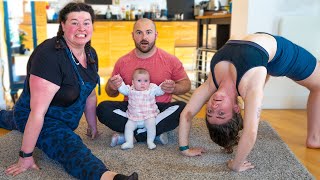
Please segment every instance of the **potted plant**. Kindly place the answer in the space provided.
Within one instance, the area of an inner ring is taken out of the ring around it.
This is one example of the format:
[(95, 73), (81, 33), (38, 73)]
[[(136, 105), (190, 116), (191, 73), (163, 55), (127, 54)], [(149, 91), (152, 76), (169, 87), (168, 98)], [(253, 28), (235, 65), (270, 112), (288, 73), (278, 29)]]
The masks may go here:
[(19, 39), (20, 43), (19, 52), (21, 54), (25, 54), (26, 50), (25, 46), (24, 41), (28, 41), (27, 40), (25, 36), (28, 34), (23, 30), (20, 30), (19, 28)]

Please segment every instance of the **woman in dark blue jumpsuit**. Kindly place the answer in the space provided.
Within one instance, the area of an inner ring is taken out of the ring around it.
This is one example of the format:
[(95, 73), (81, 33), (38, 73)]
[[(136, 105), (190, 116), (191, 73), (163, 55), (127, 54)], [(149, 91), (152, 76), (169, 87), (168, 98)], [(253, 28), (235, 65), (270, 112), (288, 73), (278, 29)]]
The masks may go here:
[(135, 172), (129, 177), (124, 175), (109, 171), (100, 159), (94, 156), (88, 148), (83, 143), (80, 137), (73, 132), (78, 126), (83, 113), (84, 113), (88, 124), (88, 133), (93, 139), (98, 135), (95, 111), (96, 107), (96, 94), (94, 89), (99, 80), (99, 76), (97, 73), (97, 56), (94, 49), (90, 45), (90, 41), (93, 29), (93, 21), (94, 13), (92, 7), (82, 3), (68, 3), (60, 12), (60, 22), (59, 31), (56, 37), (46, 40), (35, 49), (30, 58), (27, 67), (27, 76), (22, 94), (11, 112), (3, 110), (0, 113), (0, 127), (11, 130), (15, 129), (24, 133), (23, 138), (19, 161), (6, 169), (6, 174), (16, 175), (29, 169), (39, 169), (35, 163), (32, 154), (35, 146), (42, 150), (48, 157), (61, 163), (67, 172), (78, 179), (139, 179)]
[[(246, 171), (255, 167), (247, 159), (256, 142), (264, 93), (264, 88), (269, 76), (286, 76), (310, 91), (307, 106), (307, 114), (308, 122), (306, 145), (309, 148), (320, 149), (320, 113), (319, 109), (320, 105), (320, 63), (312, 54), (302, 47), (283, 37), (264, 33), (248, 34), (241, 38), (231, 39), (221, 48), (215, 53), (211, 61), (210, 72), (207, 79), (200, 87), (196, 89), (180, 116), (179, 133), (179, 140), (180, 150), (183, 155), (190, 156), (194, 156), (201, 155), (204, 149), (193, 147), (189, 148), (189, 134), (191, 126), (191, 120), (206, 102), (206, 122), (211, 139), (230, 153), (237, 144), (237, 149), (233, 160), (229, 160), (227, 164), (230, 169), (237, 172)], [(241, 113), (241, 106), (237, 103), (239, 97), (244, 101), (243, 119)]]

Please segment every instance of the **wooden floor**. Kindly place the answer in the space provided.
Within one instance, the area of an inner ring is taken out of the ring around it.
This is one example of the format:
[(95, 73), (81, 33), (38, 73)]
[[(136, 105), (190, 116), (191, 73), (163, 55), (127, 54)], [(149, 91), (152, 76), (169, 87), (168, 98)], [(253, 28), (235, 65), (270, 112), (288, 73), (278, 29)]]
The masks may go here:
[(307, 132), (307, 114), (305, 110), (263, 110), (262, 113), (261, 119), (268, 121), (272, 126), (278, 133), (283, 140), (289, 147), (295, 155), (300, 161), (313, 175), (316, 179), (320, 179), (320, 149), (312, 149), (306, 148), (305, 143)]
[[(261, 119), (268, 121), (277, 132), (284, 141), (304, 166), (313, 174), (316, 179), (320, 179), (320, 149), (309, 149), (305, 147), (305, 142), (307, 125), (306, 112), (305, 110), (263, 110), (262, 113)], [(0, 137), (10, 131), (8, 131), (0, 128)], [(200, 117), (204, 117), (205, 111), (204, 113), (204, 107), (197, 116)]]

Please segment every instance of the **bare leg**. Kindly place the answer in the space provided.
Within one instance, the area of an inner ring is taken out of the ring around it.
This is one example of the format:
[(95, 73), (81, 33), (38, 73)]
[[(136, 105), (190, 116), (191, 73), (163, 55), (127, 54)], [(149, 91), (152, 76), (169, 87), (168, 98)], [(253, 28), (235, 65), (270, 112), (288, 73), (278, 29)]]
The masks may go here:
[(308, 117), (307, 133), (306, 146), (309, 148), (320, 148), (320, 110), (319, 112), (320, 104), (320, 66), (319, 62), (318, 62), (314, 71), (307, 79), (301, 81), (297, 81), (297, 83), (309, 89), (310, 93), (308, 98), (307, 109), (307, 119)]
[(308, 126), (307, 130), (308, 129), (307, 135), (306, 146), (309, 148), (320, 148), (320, 110), (319, 112), (320, 104), (320, 91), (316, 91), (316, 92), (311, 91), (309, 95), (307, 107)]
[(134, 136), (133, 131), (134, 133), (134, 131), (137, 127), (137, 123), (135, 121), (129, 120), (128, 120), (125, 127), (125, 133), (124, 131), (125, 137), (126, 142), (123, 144), (121, 146), (122, 149), (129, 149), (133, 148)]
[(157, 147), (156, 146), (154, 142), (154, 141), (156, 134), (156, 127), (155, 118), (151, 118), (146, 120), (145, 121), (145, 126), (147, 130), (147, 141), (148, 147), (149, 149), (153, 149)]
[(108, 171), (102, 174), (104, 175), (101, 176), (101, 180), (107, 180), (115, 178), (114, 177), (117, 173), (110, 171)]
[(104, 173), (103, 173), (102, 177), (99, 179), (104, 180), (138, 180), (138, 174), (135, 172), (133, 173), (129, 176), (124, 175), (116, 173), (117, 172), (108, 171)]

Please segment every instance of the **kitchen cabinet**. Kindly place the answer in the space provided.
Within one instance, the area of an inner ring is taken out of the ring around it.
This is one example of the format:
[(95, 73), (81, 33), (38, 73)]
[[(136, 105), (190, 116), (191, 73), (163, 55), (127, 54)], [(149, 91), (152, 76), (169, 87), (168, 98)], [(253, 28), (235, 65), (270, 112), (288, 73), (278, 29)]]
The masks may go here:
[(115, 21), (107, 23), (110, 27), (110, 35), (109, 33), (110, 40), (109, 44), (110, 48), (110, 64), (113, 66), (120, 57), (126, 54), (132, 50), (135, 47), (132, 38), (132, 31), (134, 22), (130, 21), (126, 21), (120, 22)]
[(175, 29), (174, 31), (175, 35), (174, 40), (175, 38), (175, 47), (196, 47), (197, 37), (197, 22), (195, 21), (190, 21), (186, 22), (180, 21), (182, 22), (177, 21), (176, 23), (175, 21)]
[[(132, 32), (135, 21), (96, 21), (94, 24), (94, 30), (91, 42), (93, 46), (97, 52), (99, 59), (99, 74), (102, 76), (107, 76), (111, 73), (115, 63), (122, 56), (126, 54), (132, 50), (135, 46), (132, 37)], [(158, 37), (156, 41), (156, 46), (166, 51), (171, 54), (175, 55), (186, 65), (186, 69), (190, 69), (194, 60), (197, 36), (197, 21), (156, 21), (155, 23), (158, 33)]]
[(113, 65), (110, 60), (110, 40), (109, 36), (110, 32), (110, 26), (107, 24), (103, 22), (95, 22), (94, 25), (94, 29), (92, 37), (91, 42), (92, 47), (94, 47), (98, 55), (99, 61), (99, 72), (106, 72), (108, 71), (102, 68), (105, 68), (110, 67)]
[(94, 24), (94, 31), (92, 37), (91, 44), (95, 49), (98, 55), (99, 59), (99, 74), (102, 76), (106, 76), (110, 74), (112, 70), (114, 65), (119, 58), (124, 55), (130, 51), (134, 48), (134, 43), (131, 34), (134, 22), (128, 21), (96, 21)]
[(184, 67), (188, 74), (190, 79), (193, 80), (194, 78), (193, 72), (194, 72), (196, 67), (195, 65), (197, 53), (196, 49), (197, 41), (197, 22), (195, 21), (176, 21), (175, 24), (175, 38), (174, 36), (175, 42), (175, 56), (182, 62)]
[(180, 59), (183, 64), (184, 67), (186, 71), (193, 71), (195, 67), (196, 51), (196, 47), (175, 47), (175, 56), (179, 59)]
[[(115, 98), (112, 98), (106, 95), (105, 91), (103, 91), (107, 80), (111, 74), (115, 63), (119, 58), (132, 50), (135, 46), (132, 37), (132, 33), (134, 22), (132, 21), (96, 21), (94, 24), (94, 30), (91, 42), (97, 53), (99, 58), (99, 72), (101, 83), (101, 94), (98, 98), (98, 102), (105, 100), (122, 101), (124, 96), (119, 96)], [(186, 23), (181, 21), (182, 22), (155, 22), (159, 37), (156, 42), (156, 46), (176, 56), (183, 62), (186, 70), (187, 70), (193, 67), (193, 62), (196, 43), (196, 30), (197, 26), (195, 21)]]
[(156, 46), (168, 52), (169, 53), (174, 55), (175, 54), (174, 50), (175, 40), (175, 24), (171, 22), (155, 22), (158, 33), (158, 37), (156, 42)]

